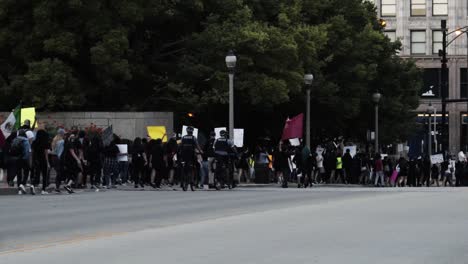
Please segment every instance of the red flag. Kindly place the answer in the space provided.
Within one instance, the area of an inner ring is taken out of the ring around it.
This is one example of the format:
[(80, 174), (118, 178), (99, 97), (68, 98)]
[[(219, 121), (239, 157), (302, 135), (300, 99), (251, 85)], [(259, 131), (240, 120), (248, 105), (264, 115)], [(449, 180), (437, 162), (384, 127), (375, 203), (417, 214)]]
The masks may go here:
[(303, 120), (304, 116), (302, 113), (290, 119), (286, 120), (285, 126), (283, 130), (282, 140), (284, 140), (296, 138), (302, 138), (303, 136)]

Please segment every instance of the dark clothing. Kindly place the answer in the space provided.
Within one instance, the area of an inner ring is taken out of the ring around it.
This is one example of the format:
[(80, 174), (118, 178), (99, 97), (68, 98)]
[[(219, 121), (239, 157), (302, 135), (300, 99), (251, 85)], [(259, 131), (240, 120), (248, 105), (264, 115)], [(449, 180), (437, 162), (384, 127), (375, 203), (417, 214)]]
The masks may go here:
[(400, 170), (399, 175), (402, 176), (408, 176), (408, 163), (405, 159), (401, 159), (399, 162)]
[(463, 178), (466, 164), (463, 162), (457, 162), (456, 164), (456, 168), (455, 173), (456, 181), (455, 185), (458, 186), (463, 186)]
[(346, 169), (351, 169), (352, 165), (352, 159), (353, 159), (350, 153), (345, 153), (343, 156), (342, 161), (343, 159), (343, 169), (348, 170)]
[(274, 153), (273, 158), (273, 166), (276, 172), (282, 172), (289, 167), (287, 153), (283, 152), (285, 151), (280, 151), (278, 150)]
[(153, 169), (160, 170), (164, 169), (165, 166), (164, 161), (164, 150), (162, 146), (163, 145), (155, 145), (152, 150), (151, 153), (151, 164)]
[(439, 167), (438, 169), (437, 165), (434, 164), (431, 169), (431, 178), (434, 179), (438, 179), (439, 177)]
[(95, 185), (93, 186), (99, 185), (101, 176), (102, 168), (102, 160), (101, 156), (102, 148), (100, 145), (92, 145), (87, 149), (86, 153), (88, 164), (88, 174), (90, 175), (90, 179), (91, 185)]
[(214, 144), (216, 140), (213, 138), (211, 138), (206, 144), (205, 146), (204, 153), (203, 157), (206, 162), (207, 158), (214, 158), (215, 156), (214, 148)]
[(189, 164), (194, 164), (196, 159), (195, 152), (195, 150), (197, 146), (197, 140), (195, 136), (191, 135), (187, 135), (183, 137), (182, 136), (181, 144), (179, 150), (179, 155), (181, 155), (177, 158), (182, 159), (180, 160)]
[(76, 177), (77, 175), (81, 170), (76, 160), (71, 153), (72, 150), (74, 152), (77, 157), (78, 155), (78, 151), (76, 147), (77, 146), (74, 141), (67, 140), (64, 147), (64, 153), (62, 154), (63, 160), (64, 171), (66, 175), (67, 179), (71, 180), (76, 181)]

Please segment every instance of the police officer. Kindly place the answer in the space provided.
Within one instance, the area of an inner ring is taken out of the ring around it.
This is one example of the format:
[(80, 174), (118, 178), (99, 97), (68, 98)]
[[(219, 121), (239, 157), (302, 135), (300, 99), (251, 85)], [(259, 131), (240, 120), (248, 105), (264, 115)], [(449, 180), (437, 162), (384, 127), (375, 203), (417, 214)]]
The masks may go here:
[[(224, 164), (228, 164), (229, 159), (231, 155), (235, 155), (236, 154), (236, 150), (233, 143), (229, 138), (228, 140), (228, 135), (227, 131), (223, 130), (221, 131), (220, 132), (220, 138), (215, 141), (214, 144), (214, 151), (218, 162), (224, 162)], [(234, 170), (229, 170), (232, 171)]]
[(179, 154), (178, 156), (185, 166), (183, 168), (183, 173), (191, 173), (190, 186), (192, 191), (196, 190), (194, 187), (193, 176), (193, 168), (195, 164), (196, 160), (196, 149), (199, 153), (203, 153), (203, 152), (198, 144), (197, 138), (193, 134), (194, 128), (190, 126), (187, 129), (187, 135), (182, 137), (179, 149)]

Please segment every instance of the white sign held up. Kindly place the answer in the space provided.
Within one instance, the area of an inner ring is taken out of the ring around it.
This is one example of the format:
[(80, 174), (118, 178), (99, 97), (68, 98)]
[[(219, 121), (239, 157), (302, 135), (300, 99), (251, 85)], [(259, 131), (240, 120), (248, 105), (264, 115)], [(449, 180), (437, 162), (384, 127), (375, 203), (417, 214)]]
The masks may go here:
[[(186, 135), (187, 135), (187, 130), (188, 126), (183, 126), (182, 129), (182, 137)], [(198, 130), (199, 129), (195, 128), (194, 129), (193, 135), (198, 138)]]
[(241, 148), (239, 147), (243, 147), (244, 139), (244, 129), (234, 129), (234, 135), (233, 139), (234, 143), (235, 146)]
[(218, 127), (220, 128), (215, 128), (214, 130), (216, 135), (215, 138), (215, 139), (219, 139), (221, 136), (220, 137), (220, 132), (223, 130), (227, 130), (227, 128), (225, 127)]
[(431, 155), (430, 160), (431, 158), (431, 163), (434, 164), (440, 164), (444, 162), (444, 158), (442, 154), (438, 154), (434, 155)]
[(119, 148), (120, 155), (118, 155), (118, 161), (128, 161), (128, 145), (126, 144), (117, 144), (118, 150)]

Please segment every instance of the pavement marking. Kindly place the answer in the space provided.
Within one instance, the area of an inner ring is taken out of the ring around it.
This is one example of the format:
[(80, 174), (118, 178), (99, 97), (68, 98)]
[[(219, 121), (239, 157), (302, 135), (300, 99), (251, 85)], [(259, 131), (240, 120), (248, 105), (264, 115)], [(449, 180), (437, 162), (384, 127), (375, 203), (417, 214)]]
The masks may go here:
[(102, 232), (91, 235), (85, 235), (72, 238), (63, 240), (53, 240), (49, 241), (32, 243), (27, 245), (19, 245), (15, 246), (15, 249), (0, 252), (0, 256), (2, 256), (15, 253), (24, 252), (42, 249), (49, 248), (57, 246), (72, 244), (81, 242), (86, 241), (96, 240), (110, 237), (123, 235), (129, 232)]

